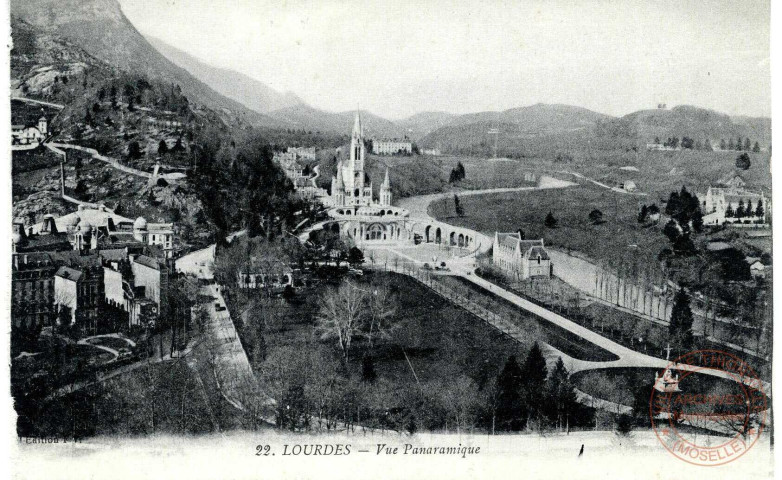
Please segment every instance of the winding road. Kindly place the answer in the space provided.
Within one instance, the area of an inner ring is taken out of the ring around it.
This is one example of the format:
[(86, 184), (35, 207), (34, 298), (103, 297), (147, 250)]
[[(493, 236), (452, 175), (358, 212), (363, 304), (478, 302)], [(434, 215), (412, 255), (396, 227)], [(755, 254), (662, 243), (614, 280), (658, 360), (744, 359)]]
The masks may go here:
[[(670, 365), (669, 361), (632, 350), (553, 312), (552, 312), (474, 274), (476, 268), (475, 259), (470, 257), (455, 257), (449, 262), (450, 274), (458, 276), (510, 302), (518, 307), (560, 327), (618, 356), (618, 360), (598, 362), (575, 359), (549, 345), (545, 346), (547, 362), (553, 364), (560, 356), (570, 373), (582, 371), (609, 368), (634, 367), (664, 369)], [(423, 216), (430, 219), (428, 208), (432, 201), (452, 196), (453, 192), (407, 197), (399, 201), (401, 207), (411, 210), (411, 216)], [(396, 257), (401, 261), (386, 262), (386, 265), (394, 264), (398, 273), (408, 273), (423, 266), (424, 261), (412, 257), (391, 246), (377, 246), (376, 251), (385, 250), (391, 258)], [(679, 365), (679, 369), (735, 380), (732, 376), (724, 371), (687, 365)], [(535, 187), (494, 189), (461, 191), (459, 195), (477, 195), (517, 191), (534, 190)], [(552, 179), (557, 181), (537, 188), (561, 188), (574, 185), (574, 183)], [(770, 383), (761, 380), (760, 385), (766, 392), (770, 391)], [(758, 387), (754, 379), (741, 379), (745, 384)], [(512, 332), (511, 336), (527, 334), (517, 327), (518, 332)], [(483, 233), (474, 232), (477, 239)], [(400, 263), (407, 268), (399, 268)]]

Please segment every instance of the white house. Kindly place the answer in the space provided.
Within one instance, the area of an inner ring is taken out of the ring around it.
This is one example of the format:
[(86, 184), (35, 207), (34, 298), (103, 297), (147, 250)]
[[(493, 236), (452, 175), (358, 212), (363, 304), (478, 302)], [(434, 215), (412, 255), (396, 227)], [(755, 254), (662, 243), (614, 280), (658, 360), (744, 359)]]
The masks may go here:
[(45, 139), (48, 132), (48, 123), (46, 117), (40, 117), (36, 125), (28, 125), (20, 124), (12, 125), (12, 145), (32, 145), (41, 143)]
[(519, 233), (505, 233), (495, 232), (493, 247), (493, 264), (509, 275), (514, 276), (517, 280), (531, 278), (548, 278), (551, 274), (551, 259), (543, 244), (543, 240), (521, 240)]
[[(737, 186), (727, 187), (709, 187), (705, 195), (699, 197), (703, 198), (702, 207), (705, 225), (721, 225), (725, 223), (735, 223), (744, 221), (766, 223), (768, 216), (769, 207), (766, 197), (761, 193), (752, 192)], [(748, 206), (751, 211), (740, 216), (737, 213), (740, 205), (744, 210)], [(762, 205), (762, 215), (758, 215), (758, 205)], [(737, 176), (733, 178), (742, 179)]]

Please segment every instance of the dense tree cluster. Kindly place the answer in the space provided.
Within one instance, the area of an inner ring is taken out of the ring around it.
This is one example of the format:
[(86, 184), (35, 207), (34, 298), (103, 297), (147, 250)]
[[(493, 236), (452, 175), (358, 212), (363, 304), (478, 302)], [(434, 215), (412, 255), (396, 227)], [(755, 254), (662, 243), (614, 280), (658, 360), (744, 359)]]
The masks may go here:
[(575, 424), (583, 424), (588, 416), (581, 405), (577, 403), (573, 384), (561, 358), (557, 361), (552, 372), (548, 373), (544, 357), (536, 342), (529, 352), (523, 364), (519, 365), (515, 356), (509, 357), (498, 377), (496, 383), (494, 415), (492, 419), (492, 429), (499, 431), (517, 431), (525, 429), (542, 430), (553, 428), (564, 430)]
[(306, 207), (303, 201), (294, 196), (292, 183), (272, 160), (273, 154), (271, 147), (258, 134), (252, 134), (236, 142), (219, 137), (195, 146), (196, 165), (193, 180), (207, 217), (215, 226), (218, 231), (218, 238), (224, 238), (228, 232), (246, 228), (250, 236), (263, 235), (269, 239), (285, 231), (293, 224), (296, 213)]
[(695, 247), (691, 237), (693, 233), (701, 233), (703, 226), (703, 218), (699, 200), (697, 196), (692, 194), (683, 186), (680, 192), (671, 192), (665, 208), (665, 212), (671, 219), (665, 226), (663, 232), (668, 238), (672, 245), (673, 251), (680, 255), (688, 255), (695, 252)]

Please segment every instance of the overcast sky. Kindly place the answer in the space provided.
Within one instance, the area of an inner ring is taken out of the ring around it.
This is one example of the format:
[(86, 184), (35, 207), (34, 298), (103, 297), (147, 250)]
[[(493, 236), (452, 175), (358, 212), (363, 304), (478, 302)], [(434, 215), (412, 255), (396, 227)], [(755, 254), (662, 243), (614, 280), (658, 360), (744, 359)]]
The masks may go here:
[(238, 70), (280, 91), (292, 91), (315, 107), (336, 111), (354, 109), (356, 105), (390, 118), (400, 118), (420, 111), (441, 110), (458, 113), (512, 108), (541, 102), (573, 104), (617, 116), (661, 103), (703, 106), (731, 114), (770, 116), (769, 6), (767, 1), (576, 1), (570, 0), (520, 1), (455, 1), (399, 0), (387, 1), (141, 0), (120, 0), (124, 13), (141, 32), (156, 37), (212, 65)]

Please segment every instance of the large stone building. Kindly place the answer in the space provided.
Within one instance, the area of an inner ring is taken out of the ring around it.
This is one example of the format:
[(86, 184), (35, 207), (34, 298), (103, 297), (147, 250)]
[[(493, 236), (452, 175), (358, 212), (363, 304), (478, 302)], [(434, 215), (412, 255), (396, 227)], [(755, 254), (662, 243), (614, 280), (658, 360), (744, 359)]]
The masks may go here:
[[(54, 228), (45, 217), (43, 222), (34, 225), (29, 229), (32, 234), (44, 233), (48, 230), (65, 235), (76, 251), (89, 247), (93, 249), (116, 248), (121, 248), (125, 246), (143, 244), (157, 246), (163, 250), (166, 259), (173, 258), (174, 248), (174, 232), (173, 223), (151, 223), (142, 217), (132, 220), (115, 213), (103, 205), (93, 208), (80, 204), (77, 211), (54, 219)], [(92, 245), (85, 243), (90, 241)]]
[(769, 211), (769, 205), (767, 199), (763, 193), (750, 191), (745, 188), (746, 183), (740, 175), (732, 175), (720, 180), (718, 186), (710, 186), (706, 193), (701, 195), (704, 225), (721, 225), (725, 223), (767, 223)]
[(106, 316), (104, 307), (111, 306), (129, 315), (129, 326), (149, 324), (141, 318), (151, 319), (165, 307), (168, 269), (166, 261), (173, 254), (173, 224), (148, 223), (142, 218), (132, 220), (115, 214), (104, 207), (90, 208), (82, 206), (76, 212), (57, 218), (47, 214), (41, 223), (25, 228), (23, 221), (14, 221), (11, 243), (13, 256), (12, 273), (12, 329), (33, 332), (43, 327), (61, 324), (69, 317), (67, 324), (77, 326), (87, 333), (109, 327), (101, 324)]
[(389, 172), (386, 168), (384, 180), (379, 189), (379, 198), (373, 198), (373, 183), (365, 171), (366, 151), (360, 115), (357, 111), (352, 133), (349, 156), (346, 161), (340, 160), (331, 184), (331, 192), (326, 202), (331, 207), (327, 213), (334, 221), (331, 227), (337, 229), (342, 235), (351, 239), (356, 243), (408, 240), (412, 237), (405, 229), (405, 220), (410, 216), (407, 210), (392, 206), (392, 193)]
[(503, 233), (495, 232), (492, 254), (493, 258), (493, 264), (510, 276), (517, 280), (532, 278), (548, 278), (551, 274), (551, 259), (544, 246), (543, 240), (522, 240), (519, 233)]
[(403, 154), (410, 155), (412, 152), (412, 144), (410, 140), (404, 139), (400, 140), (396, 139), (373, 139), (372, 146), (373, 153), (377, 155), (388, 155)]

